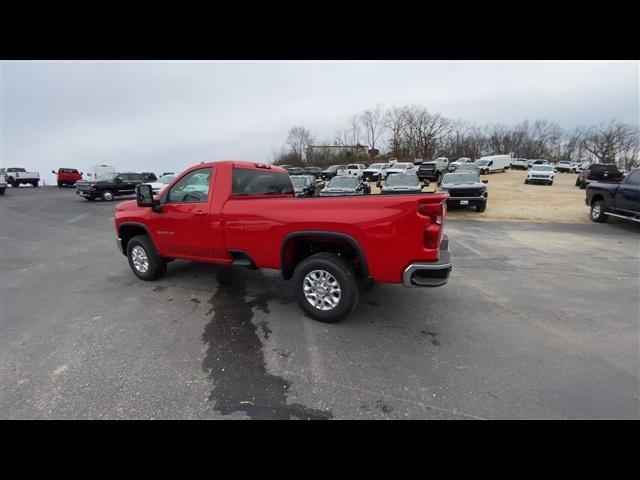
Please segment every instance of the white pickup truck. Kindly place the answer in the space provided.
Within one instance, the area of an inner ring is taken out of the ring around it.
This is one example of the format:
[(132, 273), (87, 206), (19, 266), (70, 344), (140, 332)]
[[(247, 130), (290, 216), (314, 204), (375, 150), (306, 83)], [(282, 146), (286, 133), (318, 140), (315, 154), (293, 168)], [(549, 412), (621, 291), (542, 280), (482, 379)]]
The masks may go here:
[(0, 173), (0, 195), (3, 195), (5, 192), (7, 185), (4, 174)]
[(37, 188), (40, 180), (40, 176), (38, 172), (29, 172), (25, 170), (27, 169), (16, 167), (9, 167), (7, 168), (0, 168), (0, 174), (5, 175), (7, 183), (13, 187), (18, 187), (22, 184), (30, 184)]

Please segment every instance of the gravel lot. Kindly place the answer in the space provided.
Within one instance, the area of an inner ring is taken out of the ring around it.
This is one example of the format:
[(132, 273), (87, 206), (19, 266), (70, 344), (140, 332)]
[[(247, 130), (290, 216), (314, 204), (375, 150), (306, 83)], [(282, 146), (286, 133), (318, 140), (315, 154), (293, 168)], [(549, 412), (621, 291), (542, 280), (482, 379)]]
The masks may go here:
[[(29, 418), (179, 418), (360, 419), (640, 418), (639, 225), (613, 219), (607, 224), (577, 224), (462, 220), (451, 214), (446, 229), (452, 242), (454, 269), (448, 286), (427, 291), (380, 284), (364, 296), (355, 313), (341, 324), (326, 325), (304, 317), (278, 272), (239, 270), (175, 261), (164, 278), (152, 283), (137, 281), (117, 248), (111, 219), (115, 203), (87, 202), (77, 197), (71, 188), (10, 189), (0, 198), (1, 240), (0, 418)], [(524, 175), (523, 171), (489, 176), (490, 202), (484, 219), (497, 213), (502, 181)], [(551, 187), (528, 185), (533, 199), (548, 198), (537, 192), (564, 192), (564, 200), (575, 195), (579, 211), (585, 211), (581, 189), (565, 192), (562, 179)], [(533, 218), (539, 215), (538, 207), (527, 206)], [(575, 176), (559, 174), (569, 182)]]
[[(481, 176), (481, 179), (490, 181), (487, 185), (489, 194), (486, 212), (479, 213), (473, 208), (457, 208), (448, 210), (450, 219), (505, 220), (518, 220), (542, 222), (567, 223), (590, 223), (589, 210), (584, 201), (586, 193), (574, 185), (578, 174), (557, 173), (552, 186), (537, 184), (524, 184), (527, 170), (510, 170), (504, 173), (495, 173)], [(433, 181), (429, 187), (422, 189), (426, 192), (437, 191), (437, 184)], [(380, 191), (372, 181), (372, 194)]]

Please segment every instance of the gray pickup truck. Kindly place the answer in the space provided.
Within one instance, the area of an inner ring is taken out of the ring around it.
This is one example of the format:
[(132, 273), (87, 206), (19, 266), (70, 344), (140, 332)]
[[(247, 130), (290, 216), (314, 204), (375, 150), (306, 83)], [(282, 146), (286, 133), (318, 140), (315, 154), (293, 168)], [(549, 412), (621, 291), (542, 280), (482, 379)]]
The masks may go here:
[(585, 202), (591, 209), (591, 220), (595, 222), (602, 223), (606, 222), (609, 216), (613, 216), (637, 222), (640, 222), (640, 168), (635, 168), (619, 183), (593, 182), (588, 184), (586, 188), (586, 197)]

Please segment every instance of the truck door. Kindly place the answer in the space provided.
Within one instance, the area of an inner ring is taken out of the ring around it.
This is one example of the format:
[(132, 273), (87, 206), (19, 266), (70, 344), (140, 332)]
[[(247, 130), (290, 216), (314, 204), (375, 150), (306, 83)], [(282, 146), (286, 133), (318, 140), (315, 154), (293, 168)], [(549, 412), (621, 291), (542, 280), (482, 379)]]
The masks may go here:
[(640, 170), (632, 171), (619, 186), (616, 193), (614, 201), (616, 210), (622, 210), (627, 213), (640, 214)]
[(159, 249), (167, 256), (189, 257), (196, 259), (211, 259), (213, 255), (213, 243), (211, 237), (210, 203), (213, 172), (212, 166), (192, 171), (185, 175), (179, 180), (166, 192), (162, 196), (162, 209), (160, 213), (153, 212), (149, 223), (151, 227)]

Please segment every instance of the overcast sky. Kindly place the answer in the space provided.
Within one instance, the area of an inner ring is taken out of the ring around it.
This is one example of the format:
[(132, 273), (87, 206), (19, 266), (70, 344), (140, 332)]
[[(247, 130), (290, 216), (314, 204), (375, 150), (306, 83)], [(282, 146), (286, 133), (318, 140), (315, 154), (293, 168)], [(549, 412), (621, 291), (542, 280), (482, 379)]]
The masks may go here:
[(418, 104), (453, 119), (463, 119), (471, 122), (514, 124), (526, 119), (547, 118), (567, 128), (615, 119), (639, 125), (639, 62), (386, 62), (244, 61), (240, 62), (108, 61), (3, 61), (1, 67), (1, 166), (20, 166), (43, 174), (59, 167), (74, 167), (84, 170), (95, 164), (111, 164), (121, 171), (150, 171), (181, 170), (197, 162), (224, 159), (270, 160), (273, 152), (282, 146), (291, 125), (305, 125), (318, 140), (333, 139), (336, 130), (344, 128), (349, 118), (378, 103), (384, 106)]

